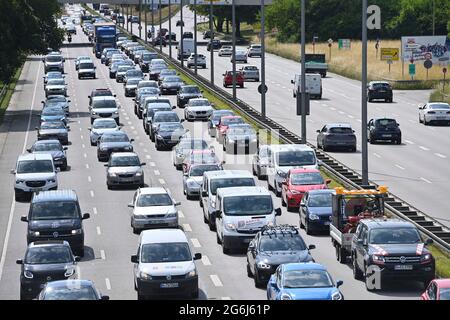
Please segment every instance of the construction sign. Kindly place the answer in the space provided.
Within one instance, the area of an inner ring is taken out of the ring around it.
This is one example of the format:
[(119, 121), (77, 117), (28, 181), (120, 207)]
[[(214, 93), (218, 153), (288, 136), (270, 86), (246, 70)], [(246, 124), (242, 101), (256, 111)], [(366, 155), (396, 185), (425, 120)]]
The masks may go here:
[(399, 56), (399, 49), (397, 48), (381, 48), (381, 60), (384, 61), (390, 60), (393, 61), (398, 61), (400, 57)]

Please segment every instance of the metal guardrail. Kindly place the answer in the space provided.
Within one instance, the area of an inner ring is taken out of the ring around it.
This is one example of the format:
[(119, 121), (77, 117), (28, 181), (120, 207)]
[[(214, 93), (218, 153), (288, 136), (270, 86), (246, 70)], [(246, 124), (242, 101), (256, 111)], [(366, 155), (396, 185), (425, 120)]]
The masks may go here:
[[(254, 121), (259, 126), (268, 130), (272, 135), (276, 136), (285, 143), (296, 144), (301, 143), (301, 138), (296, 134), (279, 124), (268, 118), (264, 118), (259, 112), (243, 101), (238, 99), (235, 101), (230, 94), (221, 88), (211, 84), (207, 79), (199, 75), (195, 75), (193, 71), (181, 67), (181, 63), (164, 53), (145, 43), (145, 41), (138, 39), (141, 44), (145, 45), (151, 50), (156, 52), (165, 60), (175, 66), (175, 68), (193, 81), (207, 88), (213, 94)], [(427, 215), (400, 198), (389, 192), (385, 202), (385, 207), (387, 211), (400, 218), (412, 223), (425, 235), (433, 239), (435, 244), (445, 251), (450, 253), (450, 230), (434, 218)], [(316, 148), (313, 144), (307, 143), (307, 145), (314, 149), (318, 158), (322, 163), (322, 168), (329, 174), (335, 178), (348, 188), (362, 189), (368, 186), (363, 186), (360, 174), (345, 165), (324, 152)], [(373, 187), (378, 187), (376, 183), (369, 181), (369, 186)], [(124, 32), (129, 34), (125, 29), (119, 28)]]

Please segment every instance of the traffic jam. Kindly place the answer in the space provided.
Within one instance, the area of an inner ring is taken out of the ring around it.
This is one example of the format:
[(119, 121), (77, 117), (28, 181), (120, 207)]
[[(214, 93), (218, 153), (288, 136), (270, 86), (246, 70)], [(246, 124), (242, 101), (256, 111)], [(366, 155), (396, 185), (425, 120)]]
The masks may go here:
[[(422, 284), (424, 300), (450, 299), (450, 281), (436, 277), (436, 261), (428, 247), (434, 240), (424, 238), (414, 224), (397, 218), (387, 217), (384, 203), (389, 188), (380, 185), (377, 189), (351, 190), (331, 186), (332, 180), (324, 174), (314, 149), (302, 144), (266, 144), (261, 142), (259, 130), (236, 110), (219, 108), (207, 98), (203, 88), (189, 82), (148, 46), (134, 40), (99, 15), (93, 16), (84, 13), (80, 27), (66, 29), (69, 34), (82, 31), (86, 41), (92, 42), (92, 54), (75, 57), (69, 62), (60, 50), (51, 50), (42, 60), (45, 70), (44, 85), (45, 93), (35, 140), (25, 154), (18, 155), (16, 166), (11, 172), (15, 178), (15, 201), (29, 202), (29, 214), (20, 218), (27, 226), (27, 247), (25, 256), (17, 261), (20, 272), (20, 299), (57, 300), (108, 300), (109, 296), (99, 290), (91, 280), (79, 278), (77, 265), (85, 255), (85, 226), (91, 218), (90, 213), (84, 213), (76, 191), (59, 187), (58, 176), (68, 170), (68, 149), (72, 148), (70, 123), (73, 119), (67, 81), (68, 68), (75, 68), (79, 83), (86, 83), (104, 73), (112, 81), (123, 85), (123, 93), (108, 87), (92, 87), (88, 105), (83, 107), (90, 120), (88, 149), (106, 169), (105, 188), (110, 192), (125, 189), (135, 191), (129, 203), (122, 204), (130, 210), (129, 233), (136, 235), (136, 244), (128, 261), (134, 267), (129, 282), (134, 287), (138, 300), (172, 297), (199, 298), (199, 263), (202, 259), (201, 248), (193, 247), (180, 221), (181, 202), (175, 199), (167, 185), (147, 176), (149, 161), (140, 158), (135, 138), (123, 130), (127, 125), (121, 114), (125, 109), (143, 124), (139, 129), (148, 136), (145, 146), (153, 145), (159, 154), (170, 152), (174, 171), (179, 172), (180, 184), (169, 188), (181, 188), (186, 200), (198, 204), (198, 209), (189, 215), (199, 215), (215, 238), (223, 255), (245, 255), (247, 276), (253, 280), (255, 287), (264, 290), (268, 300), (344, 300), (343, 281), (333, 278), (326, 265), (316, 262), (314, 255), (316, 246), (305, 241), (302, 229), (309, 236), (328, 237), (335, 250), (336, 259), (343, 264), (350, 263), (354, 279), (362, 281), (369, 292), (380, 292), (392, 281), (415, 281)], [(317, 146), (325, 151), (337, 147), (356, 152), (356, 138), (350, 125), (326, 123), (317, 135)], [(386, 139), (401, 145), (401, 132), (395, 119), (379, 118), (369, 122), (369, 142)], [(435, 120), (436, 104), (427, 104), (420, 110), (419, 121), (425, 124)], [(245, 66), (237, 86), (244, 86), (244, 81), (259, 81), (259, 73), (252, 67)], [(383, 83), (370, 83), (369, 101), (380, 98), (392, 101), (392, 90), (387, 97), (376, 96), (376, 90), (386, 88)], [(281, 214), (298, 214), (298, 224), (278, 224)], [(230, 86), (233, 74), (225, 73), (223, 85)], [(189, 68), (194, 64), (195, 56), (184, 57)], [(118, 94), (126, 96), (127, 105), (119, 104)], [(243, 56), (251, 56), (257, 46), (252, 46)], [(222, 46), (219, 56), (230, 56)], [(285, 210), (277, 207), (278, 197)], [(71, 24), (69, 17), (62, 24)]]

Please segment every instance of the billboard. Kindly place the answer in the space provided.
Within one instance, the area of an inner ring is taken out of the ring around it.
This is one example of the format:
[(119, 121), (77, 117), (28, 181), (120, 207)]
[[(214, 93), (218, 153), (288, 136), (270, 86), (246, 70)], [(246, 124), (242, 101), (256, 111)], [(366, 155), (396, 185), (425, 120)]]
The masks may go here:
[(447, 36), (406, 36), (402, 38), (402, 53), (404, 61), (410, 61), (411, 59), (415, 61), (420, 61), (431, 60), (435, 64), (441, 65), (445, 65), (449, 64), (450, 58), (450, 39), (447, 38)]

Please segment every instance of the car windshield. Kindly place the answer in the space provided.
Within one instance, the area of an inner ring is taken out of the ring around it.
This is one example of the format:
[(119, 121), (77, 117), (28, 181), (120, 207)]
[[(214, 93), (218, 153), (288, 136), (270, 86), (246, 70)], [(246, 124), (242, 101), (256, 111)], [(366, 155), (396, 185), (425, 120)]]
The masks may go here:
[(274, 236), (262, 236), (260, 244), (260, 250), (265, 252), (270, 251), (302, 251), (307, 249), (306, 245), (301, 236), (297, 235), (291, 235), (287, 234), (284, 236), (280, 235)]
[(188, 86), (190, 87), (183, 87), (182, 89), (182, 93), (195, 94), (200, 94), (200, 89), (198, 87), (194, 87)]
[(43, 246), (41, 247), (37, 247), (31, 248), (27, 251), (25, 259), (25, 264), (52, 264), (69, 263), (73, 262), (72, 254), (71, 253), (69, 247), (63, 246)]
[(203, 150), (208, 148), (208, 144), (203, 140), (190, 140), (186, 139), (188, 140), (181, 140), (180, 144), (178, 145), (183, 149), (188, 149), (186, 150), (193, 149)]
[(171, 69), (164, 69), (166, 70), (162, 70), (160, 74), (161, 76), (176, 75), (176, 71)]
[(311, 172), (307, 173), (303, 173), (291, 174), (290, 178), (291, 180), (291, 184), (294, 185), (319, 185), (324, 184), (324, 180), (320, 173), (318, 172)]
[(256, 71), (259, 69), (255, 66), (248, 66), (243, 69), (247, 70)]
[(156, 113), (153, 120), (155, 123), (158, 122), (178, 122), (180, 121), (178, 115), (175, 113)]
[(40, 143), (36, 144), (33, 148), (33, 151), (61, 151), (62, 149), (61, 144), (56, 142), (52, 143)]
[(442, 104), (433, 104), (429, 105), (429, 108), (432, 109), (450, 109), (450, 105), (441, 103)]
[(214, 112), (212, 118), (215, 121), (219, 121), (221, 117), (226, 116), (231, 116), (235, 114), (231, 111), (223, 111), (221, 112)]
[(41, 124), (41, 130), (44, 129), (66, 129), (64, 123), (57, 121), (55, 122), (46, 122)]
[(175, 262), (188, 261), (192, 260), (192, 258), (189, 247), (187, 243), (182, 242), (180, 243), (158, 243), (146, 244), (142, 246), (142, 250), (140, 262), (143, 263), (162, 263)]
[(137, 85), (139, 83), (140, 79), (129, 79), (126, 83), (126, 85)]
[(374, 89), (391, 89), (391, 88), (390, 84), (386, 83), (375, 83), (372, 85)]
[(115, 100), (99, 100), (93, 102), (93, 107), (94, 109), (101, 108), (117, 108), (117, 105)]
[(440, 296), (440, 300), (450, 300), (450, 288), (440, 288)]
[(330, 193), (325, 193), (321, 194), (309, 195), (308, 206), (311, 207), (331, 207), (332, 205), (332, 194)]
[(278, 163), (279, 166), (295, 166), (314, 165), (315, 163), (315, 159), (314, 152), (312, 151), (285, 151), (283, 152), (278, 152), (276, 156)]
[(216, 195), (217, 189), (220, 188), (234, 187), (251, 186), (255, 186), (255, 183), (253, 178), (218, 178), (220, 179), (215, 179), (211, 180), (210, 186), (210, 190), (213, 195)]
[(375, 126), (378, 127), (397, 127), (397, 124), (396, 120), (392, 119), (380, 119), (375, 121)]
[(147, 61), (151, 60), (156, 57), (155, 56), (154, 54), (144, 53), (142, 56), (142, 60)]
[(68, 219), (75, 219), (80, 218), (80, 214), (77, 203), (73, 201), (50, 201), (48, 202), (37, 202), (31, 205), (31, 220), (45, 220)]
[(416, 228), (377, 228), (370, 231), (369, 244), (410, 244), (421, 243), (422, 241), (418, 232)]
[(203, 176), (203, 174), (204, 172), (220, 170), (219, 166), (217, 165), (202, 165), (198, 166), (193, 166), (191, 167), (189, 175), (192, 177), (194, 176), (198, 177), (199, 176)]
[(125, 135), (107, 135), (103, 134), (101, 140), (103, 142), (129, 142), (129, 140), (127, 136)]
[(133, 69), (134, 67), (127, 65), (120, 65), (118, 68), (117, 72), (121, 73), (123, 72), (127, 72), (129, 70)]
[(270, 195), (266, 196), (260, 196), (253, 195), (249, 196), (233, 196), (224, 198), (223, 203), (224, 213), (228, 216), (236, 216), (259, 215), (266, 215), (271, 214), (273, 210), (273, 206), (272, 199)]
[(352, 134), (353, 132), (352, 128), (348, 127), (333, 127), (329, 129), (329, 132), (335, 134)]
[(169, 132), (173, 131), (182, 130), (184, 129), (182, 125), (180, 123), (176, 122), (177, 123), (165, 123), (160, 125), (159, 130), (161, 132)]
[(171, 198), (168, 194), (164, 193), (162, 194), (141, 194), (138, 199), (137, 202), (137, 207), (143, 207), (162, 206), (172, 206), (173, 202)]
[(56, 55), (49, 55), (51, 56), (47, 56), (45, 59), (46, 62), (61, 62), (62, 60), (62, 56)]
[(226, 126), (229, 126), (231, 124), (243, 124), (244, 122), (244, 120), (242, 118), (238, 117), (234, 117), (232, 118), (228, 118), (222, 119), (222, 121), (221, 123)]
[(59, 85), (57, 86), (61, 85), (61, 86), (65, 85), (65, 81), (62, 79), (50, 79), (49, 81), (48, 79), (47, 85), (51, 86), (54, 85)]
[(111, 157), (111, 159), (109, 165), (111, 167), (116, 167), (135, 166), (140, 166), (140, 162), (138, 156), (118, 156), (114, 157)]
[(47, 107), (42, 110), (42, 115), (46, 116), (53, 115), (65, 115), (65, 111), (60, 107)]
[(134, 78), (136, 78), (134, 77), (139, 78), (143, 77), (143, 75), (142, 71), (138, 70), (131, 70), (127, 71), (126, 75), (128, 78), (132, 78), (132, 77)]
[(83, 62), (79, 64), (79, 68), (82, 69), (92, 69), (94, 68), (94, 64), (92, 63), (85, 63)]
[(282, 284), (284, 288), (315, 288), (332, 287), (333, 283), (327, 271), (323, 270), (290, 270), (284, 272), (283, 279), (283, 284)]
[(53, 164), (51, 160), (22, 160), (24, 161), (19, 161), (17, 168), (17, 174), (38, 173), (47, 173), (54, 172), (54, 169)]
[(97, 296), (93, 288), (86, 286), (69, 285), (65, 287), (59, 287), (55, 288), (51, 287), (46, 290), (45, 293), (44, 300), (98, 300)]
[(210, 106), (210, 104), (208, 100), (204, 99), (194, 99), (189, 101), (189, 106), (193, 107), (202, 106)]
[(94, 121), (93, 126), (93, 128), (98, 129), (109, 129), (116, 128), (117, 126), (117, 122), (116, 124), (115, 120), (109, 121), (102, 120), (104, 121)]
[(177, 76), (169, 76), (164, 78), (164, 82), (181, 82), (181, 79)]

